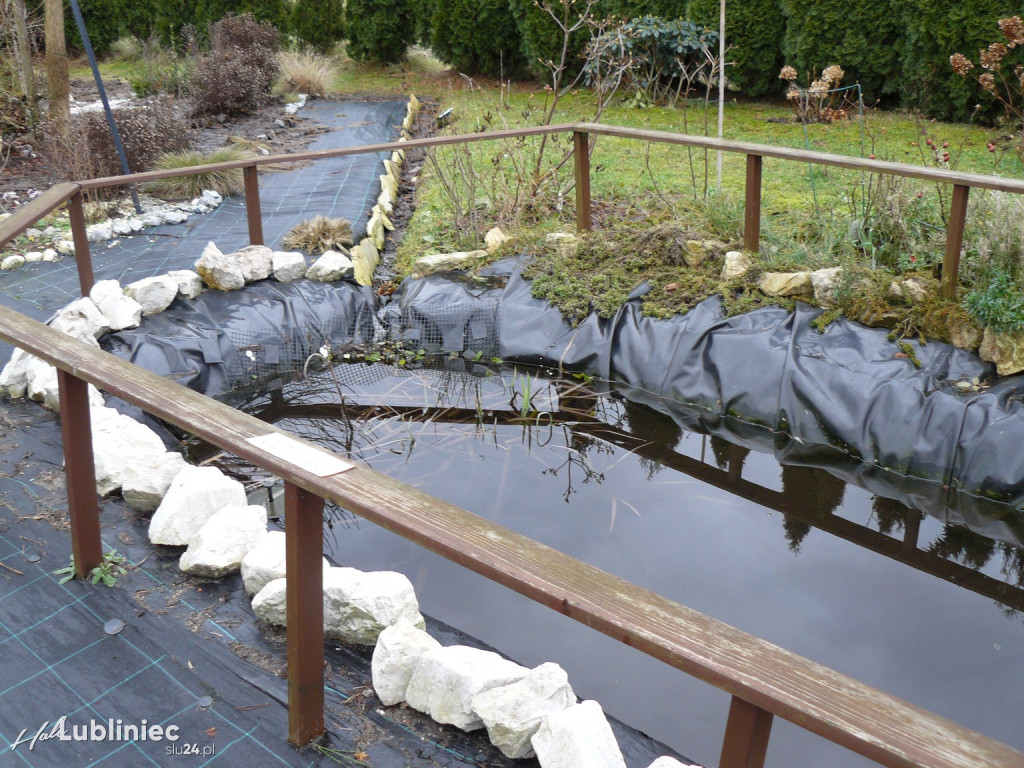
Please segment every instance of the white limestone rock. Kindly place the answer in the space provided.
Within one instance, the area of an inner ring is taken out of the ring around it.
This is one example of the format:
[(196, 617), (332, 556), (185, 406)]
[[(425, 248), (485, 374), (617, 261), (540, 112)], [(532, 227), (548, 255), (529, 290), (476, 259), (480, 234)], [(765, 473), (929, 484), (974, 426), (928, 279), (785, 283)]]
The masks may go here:
[(466, 731), (482, 728), (484, 724), (481, 718), (473, 711), (471, 703), (474, 696), (485, 690), (513, 683), (523, 678), (529, 670), (492, 652), (461, 646), (449, 646), (425, 653), (415, 666), (406, 693), (406, 701), (412, 708), (430, 715), (436, 722), (454, 725)]
[(175, 281), (177, 288), (177, 295), (182, 298), (189, 300), (194, 299), (204, 292), (204, 288), (202, 280), (196, 272), (191, 270), (174, 270), (167, 273), (167, 277)]
[(97, 339), (110, 331), (110, 325), (107, 319), (92, 300), (86, 296), (72, 302), (60, 310), (49, 324), (53, 328), (85, 342), (95, 344)]
[(162, 212), (163, 222), (167, 224), (176, 224), (181, 223), (187, 220), (188, 216), (186, 213), (178, 210), (167, 210)]
[(421, 277), (440, 272), (468, 268), (487, 256), (487, 251), (481, 249), (467, 252), (444, 253), (426, 255), (416, 259), (412, 266), (412, 272)]
[(226, 507), (248, 505), (243, 485), (226, 476), (215, 467), (197, 467), (187, 466), (176, 475), (163, 499), (150, 521), (149, 538), (152, 543), (176, 546), (186, 546), (205, 522), (217, 512)]
[(204, 249), (201, 256), (195, 263), (196, 270), (206, 285), (213, 289), (224, 291), (238, 290), (245, 285), (245, 280), (241, 269), (239, 265), (220, 251), (216, 244), (210, 241)]
[(32, 263), (41, 262), (43, 259), (43, 255), (42, 251), (32, 251), (24, 254), (24, 261), (27, 263)]
[(130, 507), (136, 511), (149, 512), (155, 511), (166, 494), (174, 478), (187, 464), (179, 453), (169, 451), (162, 454), (157, 454), (135, 458), (125, 468), (121, 477), (121, 494)]
[(267, 279), (273, 273), (273, 250), (263, 245), (249, 245), (224, 257), (233, 261), (238, 267), (246, 283)]
[(150, 315), (162, 312), (169, 307), (178, 295), (178, 282), (172, 277), (165, 275), (146, 278), (131, 283), (124, 288), (124, 293), (138, 302), (142, 308), (143, 315)]
[(383, 704), (389, 706), (404, 702), (407, 688), (414, 669), (421, 656), (426, 653), (441, 648), (441, 644), (422, 629), (416, 626), (403, 617), (392, 625), (382, 630), (378, 637), (374, 650), (371, 663), (372, 684), (377, 695)]
[(833, 267), (813, 271), (810, 275), (815, 303), (820, 307), (826, 309), (834, 307), (835, 303), (835, 295), (842, 281), (843, 267)]
[(332, 567), (324, 572), (324, 606), (325, 636), (363, 645), (373, 645), (382, 630), (403, 618), (422, 628), (424, 624), (412, 584), (404, 574), (391, 571), (363, 572), (353, 568)]
[(353, 277), (354, 273), (354, 266), (352, 260), (347, 256), (337, 251), (329, 250), (324, 253), (309, 269), (306, 273), (307, 279), (323, 282), (330, 282)]
[(180, 558), (179, 567), (184, 572), (211, 578), (219, 578), (238, 570), (245, 555), (267, 535), (267, 512), (261, 505), (226, 507), (215, 514), (201, 527)]
[(382, 211), (376, 207), (367, 225), (366, 232), (367, 236), (372, 237), (378, 249), (383, 249), (385, 245), (385, 228)]
[(27, 385), (27, 371), (30, 360), (35, 358), (20, 348), (15, 348), (9, 361), (0, 372), (0, 393), (11, 400), (24, 397)]
[(354, 278), (359, 285), (372, 285), (374, 272), (380, 261), (379, 252), (372, 238), (364, 238), (361, 242), (350, 249), (350, 255), (354, 268)]
[(98, 242), (111, 239), (114, 235), (112, 222), (108, 220), (103, 222), (87, 226), (86, 230), (87, 240), (90, 242)]
[(548, 233), (545, 237), (545, 244), (555, 249), (556, 253), (563, 257), (569, 257), (575, 254), (578, 247), (578, 239), (572, 233), (554, 232)]
[(485, 250), (489, 253), (493, 252), (502, 245), (512, 239), (507, 235), (498, 227), (494, 227), (486, 233), (484, 238)]
[(125, 219), (117, 219), (112, 221), (111, 229), (112, 228), (113, 235), (124, 236), (132, 234), (132, 228), (129, 220)]
[(700, 768), (700, 766), (683, 763), (675, 758), (668, 756), (663, 756), (656, 759), (648, 768)]
[(782, 297), (798, 297), (809, 298), (814, 294), (809, 271), (800, 272), (787, 273), (767, 272), (761, 275), (758, 286), (764, 295)]
[(542, 768), (625, 768), (625, 763), (611, 728), (598, 702), (588, 700), (548, 715), (532, 738), (531, 742)]
[(60, 255), (56, 249), (52, 248), (47, 248), (42, 251), (42, 262), (54, 262), (58, 260)]
[(722, 281), (737, 279), (743, 276), (753, 267), (753, 263), (747, 255), (740, 251), (730, 251), (725, 254), (723, 268), (720, 277)]
[(126, 471), (132, 463), (155, 461), (167, 452), (161, 438), (147, 426), (126, 415), (117, 412), (113, 409), (106, 409), (114, 413), (106, 414), (91, 425), (97, 493), (103, 497), (122, 487)]
[(90, 292), (90, 297), (104, 316), (113, 331), (136, 327), (141, 323), (142, 307), (138, 302), (124, 294), (117, 280), (104, 280), (94, 284)]
[(13, 270), (22, 267), (27, 262), (23, 256), (17, 254), (13, 254), (0, 260), (0, 269), (5, 270)]
[(201, 195), (200, 200), (210, 208), (215, 208), (221, 204), (223, 200), (222, 194), (214, 190), (204, 190)]
[(491, 743), (500, 749), (507, 757), (515, 759), (533, 757), (534, 753), (530, 740), (548, 713), (565, 709), (576, 703), (576, 697), (568, 681), (567, 673), (557, 664), (545, 663), (532, 670), (522, 679), (509, 685), (490, 689), (477, 694), (472, 698), (471, 707), (484, 723)]
[(307, 268), (305, 257), (301, 252), (295, 252), (273, 251), (272, 256), (273, 277), (280, 282), (292, 282), (305, 276)]
[[(284, 579), (286, 574), (286, 533), (279, 531), (271, 531), (248, 552), (241, 562), (241, 574), (246, 592), (251, 596), (257, 595), (269, 582), (279, 579)], [(331, 565), (323, 558), (323, 568), (325, 572)]]
[(73, 255), (75, 251), (73, 241), (62, 239), (55, 242), (55, 248), (57, 253), (63, 256)]
[[(56, 412), (60, 411), (59, 383), (57, 369), (37, 357), (28, 356), (25, 371), (26, 384), (25, 389), (25, 394), (29, 399), (40, 402), (47, 408)], [(103, 396), (91, 383), (87, 388), (90, 405), (104, 405)]]
[(286, 597), (286, 591), (287, 587), (285, 578), (279, 578), (269, 582), (253, 597), (252, 608), (255, 615), (268, 624), (279, 626), (286, 626), (287, 622)]

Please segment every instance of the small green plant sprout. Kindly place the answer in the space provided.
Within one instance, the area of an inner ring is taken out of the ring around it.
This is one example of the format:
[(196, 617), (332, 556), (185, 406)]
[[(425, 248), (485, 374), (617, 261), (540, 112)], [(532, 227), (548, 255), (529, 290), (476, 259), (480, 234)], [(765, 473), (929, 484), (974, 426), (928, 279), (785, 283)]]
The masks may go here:
[[(107, 586), (114, 586), (118, 577), (126, 574), (126, 568), (122, 565), (126, 559), (115, 550), (111, 550), (104, 555), (101, 563), (90, 571), (90, 576), (94, 585), (101, 582)], [(64, 584), (72, 580), (76, 576), (74, 559), (72, 555), (68, 566), (54, 571), (54, 575), (62, 576), (59, 583)]]

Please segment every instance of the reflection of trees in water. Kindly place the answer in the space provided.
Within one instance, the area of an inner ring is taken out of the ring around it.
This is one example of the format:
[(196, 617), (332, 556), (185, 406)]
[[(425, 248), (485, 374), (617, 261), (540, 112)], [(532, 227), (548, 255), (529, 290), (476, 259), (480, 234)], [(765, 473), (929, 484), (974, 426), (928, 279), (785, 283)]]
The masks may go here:
[[(625, 426), (630, 434), (643, 438), (655, 446), (664, 450), (673, 451), (682, 439), (683, 430), (672, 418), (645, 405), (626, 400), (622, 401)], [(641, 456), (638, 461), (649, 481), (666, 466), (653, 457)]]
[(943, 527), (942, 533), (927, 547), (926, 551), (949, 560), (956, 561), (975, 569), (979, 569), (988, 563), (996, 551), (996, 543), (990, 539), (981, 536), (961, 526), (948, 524)]
[(872, 499), (872, 512), (880, 532), (887, 535), (893, 535), (901, 533), (906, 528), (906, 515), (912, 511), (907, 506), (896, 500), (874, 495)]
[[(791, 508), (797, 508), (814, 517), (824, 517), (833, 513), (842, 504), (845, 493), (846, 483), (828, 472), (817, 468), (794, 465), (781, 465), (782, 494)], [(810, 524), (790, 516), (783, 515), (784, 532), (791, 551), (798, 555), (802, 543), (812, 528)]]

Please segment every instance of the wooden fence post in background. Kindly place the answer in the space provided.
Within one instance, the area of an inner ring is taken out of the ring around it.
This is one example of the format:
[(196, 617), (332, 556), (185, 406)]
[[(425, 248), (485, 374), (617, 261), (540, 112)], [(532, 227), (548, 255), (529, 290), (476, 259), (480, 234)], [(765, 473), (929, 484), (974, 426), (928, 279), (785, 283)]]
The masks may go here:
[(759, 155), (748, 154), (746, 161), (746, 176), (745, 199), (744, 230), (743, 240), (745, 249), (754, 253), (759, 253), (759, 248), (761, 205), (761, 186), (763, 158)]
[(970, 187), (960, 184), (954, 184), (953, 194), (947, 230), (947, 237), (941, 279), (941, 297), (952, 300), (956, 298), (958, 285), (958, 272), (965, 225), (969, 192)]
[(576, 131), (573, 133), (575, 168), (575, 184), (577, 215), (577, 232), (591, 231), (592, 226), (590, 177), (589, 136), (586, 132)]
[(243, 167), (245, 192), (245, 199), (248, 224), (250, 245), (264, 245), (258, 179), (258, 167), (253, 165)]

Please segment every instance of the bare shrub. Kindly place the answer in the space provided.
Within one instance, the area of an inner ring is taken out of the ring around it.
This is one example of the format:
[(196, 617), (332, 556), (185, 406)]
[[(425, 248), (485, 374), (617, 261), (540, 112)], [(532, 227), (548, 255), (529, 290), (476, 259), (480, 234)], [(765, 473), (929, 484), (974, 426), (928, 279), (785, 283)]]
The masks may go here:
[[(192, 135), (187, 118), (180, 106), (168, 100), (152, 99), (115, 110), (115, 120), (125, 151), (130, 171), (138, 172), (149, 168), (163, 152), (186, 149), (191, 142)], [(122, 171), (114, 142), (102, 112), (90, 112), (73, 115), (66, 134), (53, 130), (47, 131), (48, 150), (65, 179), (74, 180), (120, 175)]]
[(220, 114), (251, 114), (272, 99), (272, 87), (278, 75), (277, 51), (279, 34), (271, 24), (256, 21), (249, 13), (239, 16), (229, 15), (212, 25), (210, 33), (211, 49), (197, 64), (192, 89), (194, 99), (193, 112), (197, 117)]

